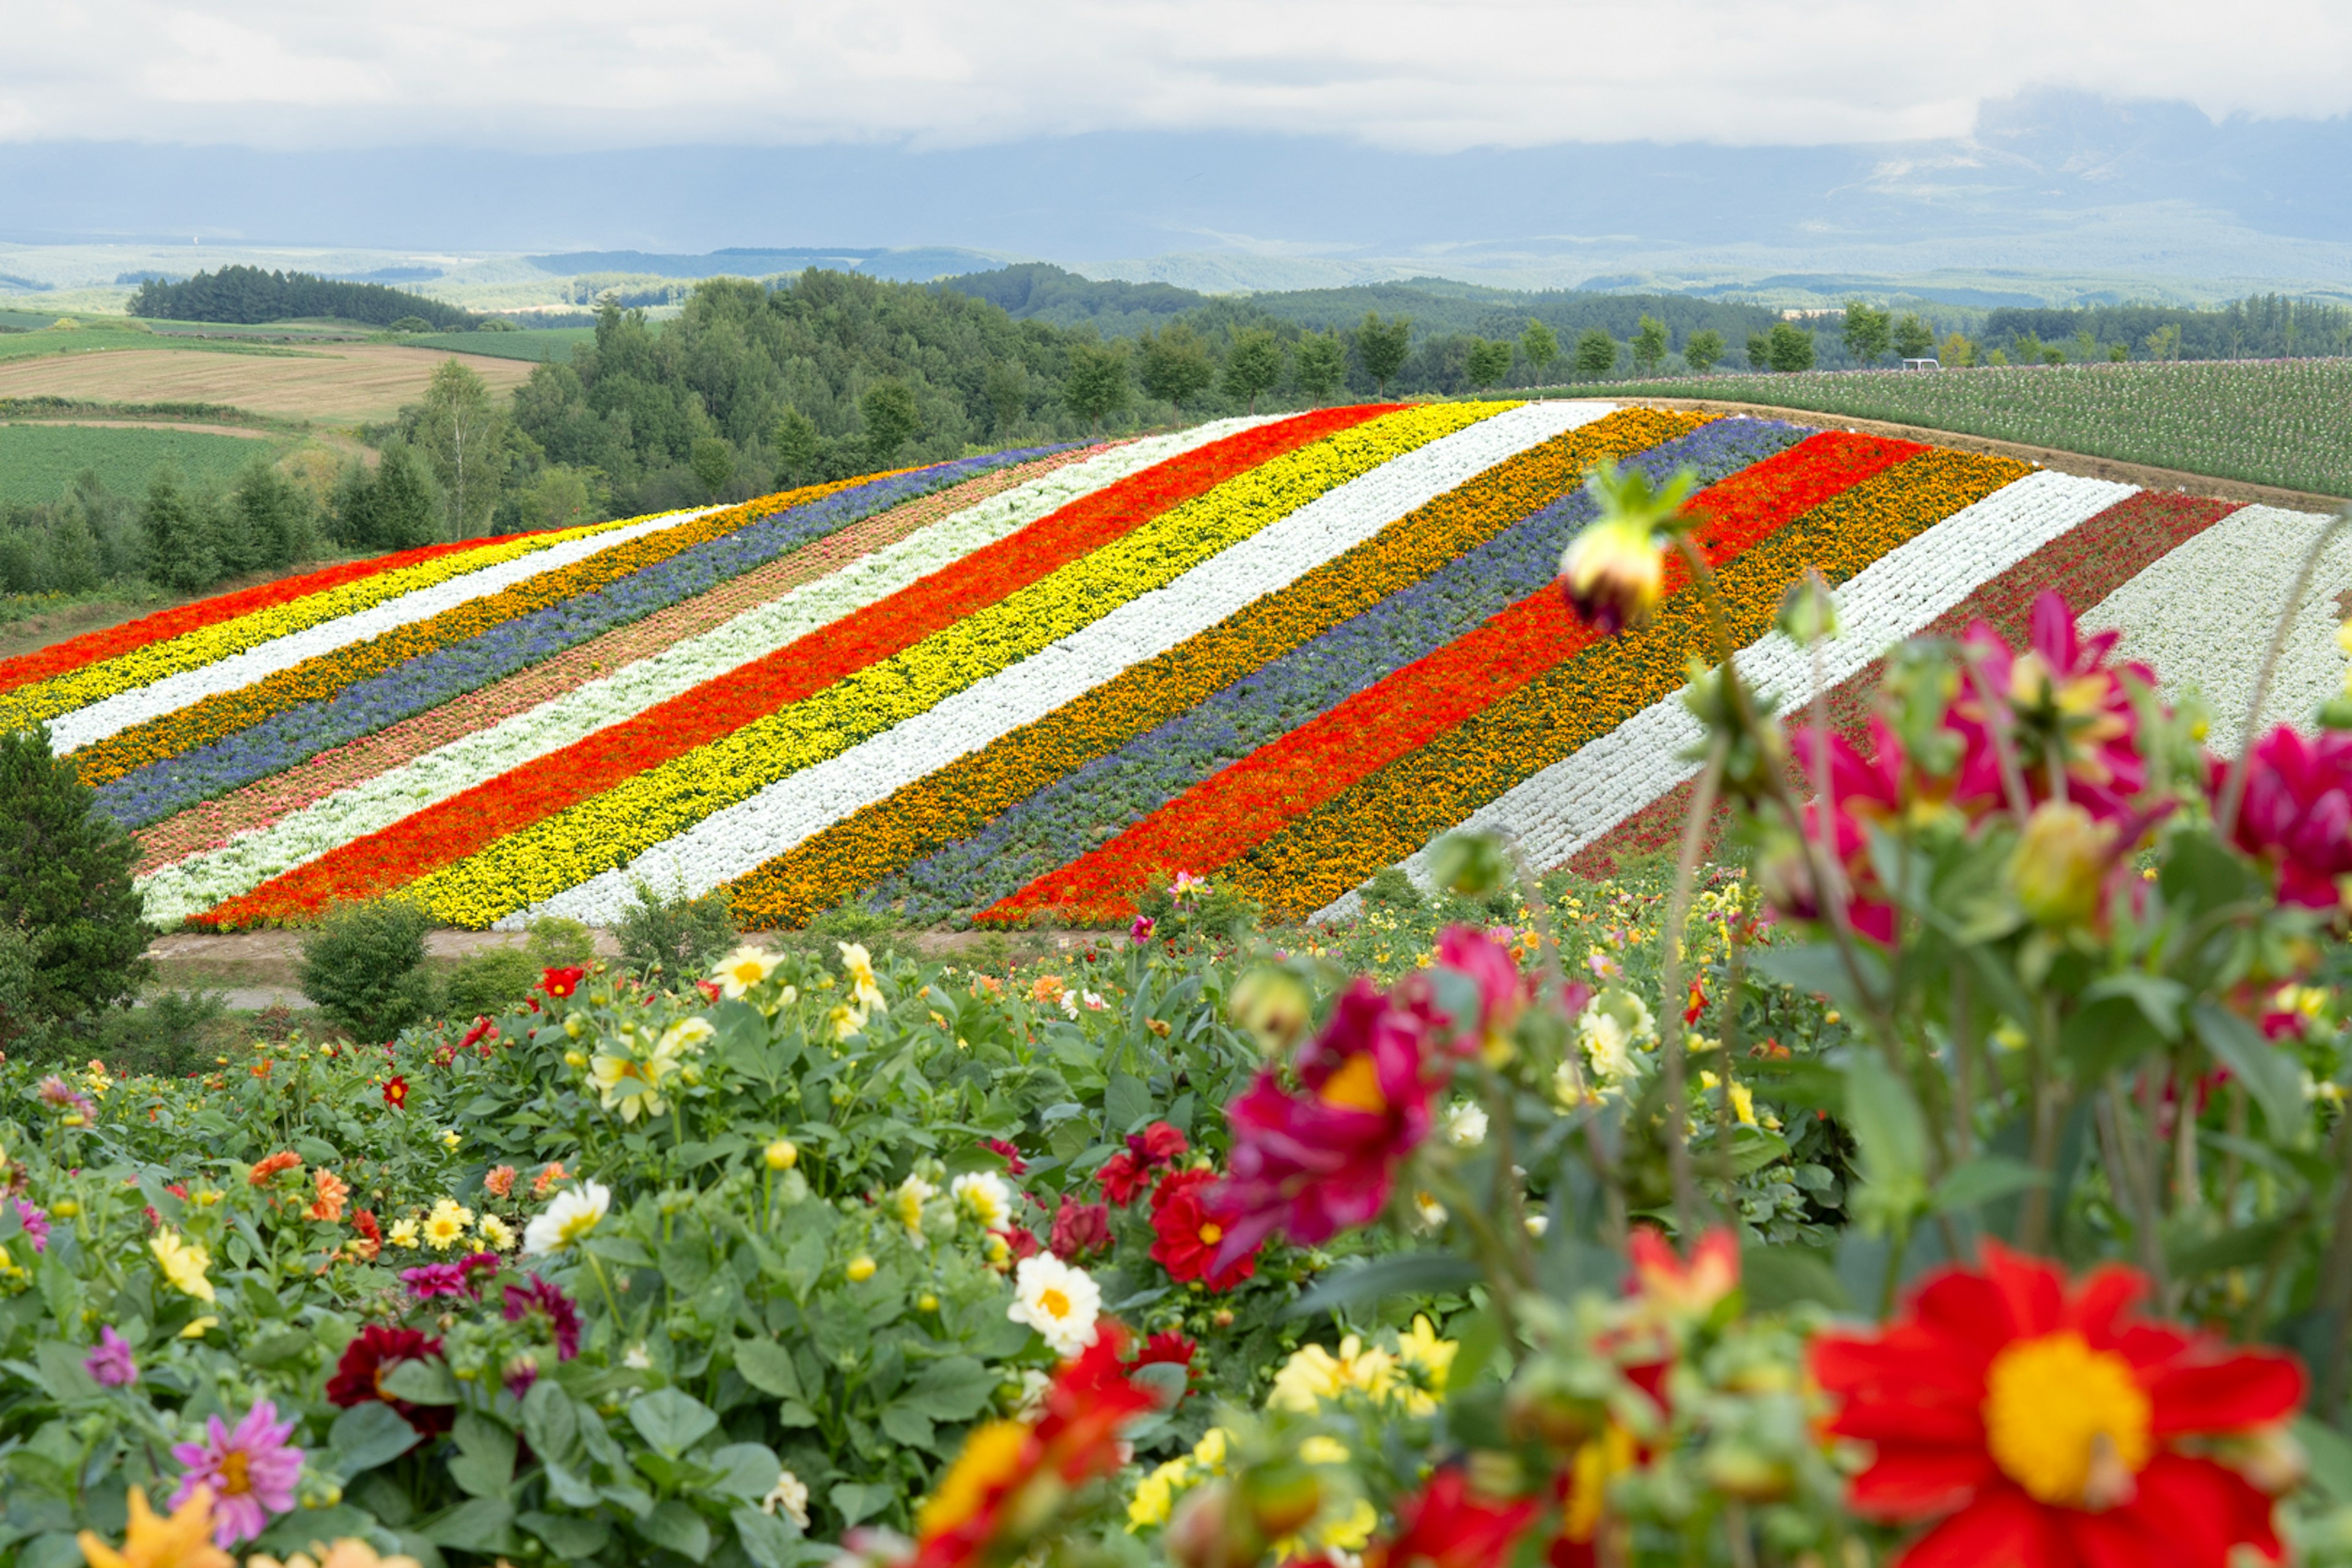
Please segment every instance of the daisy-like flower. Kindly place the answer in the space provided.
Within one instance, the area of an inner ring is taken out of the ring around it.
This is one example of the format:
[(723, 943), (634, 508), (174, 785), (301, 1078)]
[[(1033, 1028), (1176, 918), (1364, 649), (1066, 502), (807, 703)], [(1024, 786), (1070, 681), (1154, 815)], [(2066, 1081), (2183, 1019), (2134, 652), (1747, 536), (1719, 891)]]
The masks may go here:
[(483, 1179), (483, 1187), (494, 1196), (503, 1199), (510, 1196), (519, 1173), (514, 1166), (507, 1164), (498, 1164), (486, 1173)]
[(835, 1043), (844, 1043), (860, 1034), (866, 1026), (866, 1014), (846, 1003), (836, 1003), (827, 1014), (827, 1026)]
[(548, 1326), (555, 1344), (559, 1362), (567, 1362), (578, 1354), (582, 1333), (582, 1321), (576, 1304), (557, 1287), (533, 1273), (526, 1284), (504, 1287), (502, 1315), (507, 1321), (543, 1321)]
[(911, 1240), (919, 1247), (926, 1245), (921, 1227), (923, 1205), (939, 1193), (936, 1186), (911, 1172), (887, 1198), (884, 1205), (887, 1213), (906, 1228)]
[(383, 1086), (382, 1097), (385, 1104), (394, 1110), (404, 1110), (409, 1096), (409, 1087), (404, 1076), (395, 1075)]
[(209, 1304), (216, 1300), (215, 1289), (205, 1275), (211, 1259), (203, 1245), (186, 1242), (176, 1231), (165, 1226), (150, 1238), (149, 1247), (168, 1281), (184, 1295)]
[(1006, 1313), (1011, 1320), (1035, 1328), (1056, 1355), (1073, 1359), (1095, 1342), (1102, 1300), (1098, 1287), (1088, 1273), (1045, 1252), (1021, 1260), (1014, 1276), (1016, 1300)]
[(706, 1018), (698, 1016), (680, 1020), (666, 1030), (656, 1048), (656, 1054), (674, 1059), (698, 1053), (703, 1043), (715, 1037), (716, 1027)]
[(511, 1250), (517, 1243), (516, 1232), (499, 1216), (493, 1214), (484, 1214), (479, 1220), (478, 1232), (481, 1237), (494, 1251), (502, 1252)]
[(1475, 1148), (1484, 1142), (1489, 1128), (1488, 1113), (1475, 1102), (1464, 1101), (1448, 1110), (1444, 1121), (1444, 1134), (1447, 1143), (1457, 1149)]
[(986, 1173), (974, 1173), (958, 1176), (950, 1183), (950, 1193), (958, 1213), (977, 1221), (983, 1229), (992, 1230), (1003, 1227), (1011, 1219), (1013, 1199), (1012, 1190), (1001, 1177)]
[(292, 1510), (304, 1452), (289, 1442), (297, 1422), (292, 1417), (280, 1421), (273, 1403), (262, 1399), (232, 1429), (216, 1415), (207, 1419), (204, 1441), (174, 1445), (172, 1456), (185, 1468), (171, 1505), (176, 1509), (205, 1489), (213, 1496), (213, 1540), (217, 1546), (228, 1547), (260, 1535), (272, 1517)]
[(457, 1263), (435, 1263), (402, 1270), (399, 1277), (414, 1299), (423, 1301), (443, 1297), (454, 1298), (470, 1295), (465, 1272)]
[(1181, 902), (1194, 900), (1206, 892), (1210, 885), (1209, 879), (1193, 875), (1188, 871), (1179, 870), (1175, 875), (1170, 889), (1171, 901)]
[[(37, 1099), (52, 1110), (64, 1113), (70, 1125), (83, 1125), (94, 1119), (97, 1113), (95, 1102), (88, 1096), (75, 1089), (60, 1076), (53, 1074), (43, 1079), (37, 1090)], [(69, 1119), (79, 1117), (79, 1122)]]
[(1268, 1407), (1311, 1415), (1322, 1403), (1351, 1391), (1383, 1399), (1404, 1384), (1394, 1355), (1375, 1346), (1365, 1346), (1357, 1335), (1347, 1335), (1335, 1351), (1312, 1343), (1294, 1352), (1276, 1374), (1265, 1402)]
[(727, 998), (740, 998), (767, 980), (778, 966), (781, 960), (749, 944), (738, 948), (720, 963), (714, 975)]
[(533, 1197), (543, 1198), (558, 1184), (569, 1177), (569, 1173), (560, 1160), (548, 1163), (533, 1179), (531, 1190)]
[(436, 1251), (446, 1251), (464, 1240), (474, 1221), (474, 1213), (449, 1197), (445, 1196), (437, 1201), (424, 1223), (423, 1233), (425, 1242)]
[(334, 1173), (323, 1168), (316, 1168), (313, 1173), (314, 1201), (305, 1211), (309, 1218), (327, 1223), (339, 1223), (342, 1218), (351, 1190), (347, 1183)]
[(416, 1405), (384, 1391), (384, 1378), (399, 1365), (407, 1361), (441, 1359), (443, 1342), (413, 1329), (368, 1324), (345, 1347), (325, 1388), (326, 1398), (337, 1408), (351, 1408), (374, 1401), (389, 1405), (416, 1431), (428, 1436), (451, 1430), (456, 1411), (448, 1405)]
[(248, 1176), (249, 1185), (258, 1188), (268, 1184), (270, 1180), (281, 1173), (300, 1168), (303, 1163), (299, 1155), (290, 1151), (280, 1151), (267, 1157), (253, 1167)]
[(415, 1249), (419, 1244), (419, 1233), (418, 1221), (412, 1215), (394, 1222), (386, 1237), (391, 1245), (405, 1249)]
[(573, 994), (585, 974), (585, 969), (574, 966), (547, 968), (543, 970), (541, 989), (549, 995), (559, 998), (568, 998)]
[(645, 1058), (600, 1050), (592, 1059), (591, 1071), (605, 1110), (617, 1110), (625, 1125), (634, 1121), (641, 1112), (653, 1117), (666, 1113), (668, 1102), (660, 1091), (662, 1083), (679, 1068), (678, 1052), (656, 1047)]
[(591, 1181), (559, 1193), (547, 1209), (529, 1222), (525, 1229), (523, 1252), (527, 1256), (545, 1256), (565, 1253), (594, 1229), (611, 1207), (611, 1191), (600, 1183)]
[(790, 1469), (783, 1469), (772, 1489), (761, 1498), (760, 1505), (764, 1512), (772, 1516), (781, 1510), (804, 1531), (810, 1522), (807, 1509), (810, 1489)]
[(845, 977), (852, 983), (852, 999), (857, 1007), (866, 1012), (887, 1011), (887, 1001), (879, 986), (870, 955), (864, 945), (841, 942), (838, 945)]
[(118, 1551), (90, 1531), (80, 1531), (78, 1541), (89, 1568), (236, 1568), (236, 1560), (208, 1541), (215, 1516), (213, 1495), (208, 1489), (197, 1487), (166, 1516), (157, 1516), (149, 1506), (143, 1488), (132, 1487), (129, 1492), (129, 1516), (124, 1545)]
[[(23, 1198), (12, 1200), (21, 1227), (36, 1255), (45, 1253), (52, 1226), (47, 1211)], [(5, 1161), (0, 1161), (0, 1166), (5, 1166)]]

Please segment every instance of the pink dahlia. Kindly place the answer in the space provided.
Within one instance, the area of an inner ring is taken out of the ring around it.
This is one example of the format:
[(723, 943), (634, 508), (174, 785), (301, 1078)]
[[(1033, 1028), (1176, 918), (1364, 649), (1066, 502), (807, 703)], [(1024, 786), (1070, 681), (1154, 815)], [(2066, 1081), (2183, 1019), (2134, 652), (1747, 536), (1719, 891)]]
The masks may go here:
[[(2064, 772), (2067, 797), (2103, 820), (2125, 816), (2147, 780), (2126, 677), (2153, 690), (2157, 677), (2144, 663), (2108, 664), (2121, 633), (2111, 630), (2084, 637), (2065, 600), (2047, 591), (2034, 601), (2026, 648), (2013, 651), (1994, 628), (1979, 620), (1965, 634), (1964, 647), (1979, 666), (1983, 690), (2003, 704), (2009, 739), (2029, 798), (2035, 803), (2053, 797), (2053, 764)], [(1958, 792), (1962, 800), (1998, 803), (2005, 795), (1989, 710), (1975, 680), (1966, 681), (1946, 721), (1961, 735), (1966, 747)]]
[[(2281, 901), (2321, 909), (2336, 909), (2341, 901), (2337, 879), (2352, 872), (2352, 733), (2330, 731), (2311, 741), (2283, 725), (2254, 744), (2233, 837), (2239, 847), (2278, 868)], [(2224, 786), (2230, 764), (2216, 761), (2210, 784), (2217, 798)]]
[(292, 1510), (304, 1452), (289, 1443), (296, 1424), (292, 1417), (280, 1422), (270, 1400), (257, 1402), (232, 1430), (216, 1414), (207, 1419), (205, 1441), (176, 1444), (171, 1453), (185, 1468), (170, 1506), (177, 1509), (200, 1488), (209, 1489), (214, 1500), (215, 1543), (225, 1549), (260, 1535), (272, 1517)]

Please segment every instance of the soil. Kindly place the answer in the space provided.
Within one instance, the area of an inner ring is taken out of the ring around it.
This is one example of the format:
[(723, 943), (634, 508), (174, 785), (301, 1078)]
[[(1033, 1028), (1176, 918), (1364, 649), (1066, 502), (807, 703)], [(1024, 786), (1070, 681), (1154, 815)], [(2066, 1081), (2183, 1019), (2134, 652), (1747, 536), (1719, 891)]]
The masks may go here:
[(419, 401), (436, 367), (454, 356), (486, 381), (494, 394), (507, 393), (528, 379), (537, 363), (392, 344), (333, 342), (294, 355), (232, 354), (153, 347), (47, 356), (0, 363), (0, 397), (49, 395), (122, 402), (201, 402), (233, 405), (263, 414), (342, 424), (389, 419), (402, 405)]

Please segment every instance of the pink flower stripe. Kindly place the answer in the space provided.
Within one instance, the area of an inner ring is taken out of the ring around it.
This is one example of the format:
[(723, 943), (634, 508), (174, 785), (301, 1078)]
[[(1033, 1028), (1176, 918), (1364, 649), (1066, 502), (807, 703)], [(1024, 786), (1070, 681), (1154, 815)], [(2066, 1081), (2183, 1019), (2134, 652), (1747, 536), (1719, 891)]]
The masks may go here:
[(709, 631), (950, 514), (1067, 464), (1100, 455), (1106, 446), (1076, 447), (1028, 463), (991, 471), (945, 490), (923, 496), (816, 541), (724, 584), (570, 649), (556, 658), (219, 797), (201, 803), (134, 834), (142, 853), (134, 874), (142, 876), (264, 827), (340, 790), (360, 784), (450, 742), (536, 707), (618, 668)]

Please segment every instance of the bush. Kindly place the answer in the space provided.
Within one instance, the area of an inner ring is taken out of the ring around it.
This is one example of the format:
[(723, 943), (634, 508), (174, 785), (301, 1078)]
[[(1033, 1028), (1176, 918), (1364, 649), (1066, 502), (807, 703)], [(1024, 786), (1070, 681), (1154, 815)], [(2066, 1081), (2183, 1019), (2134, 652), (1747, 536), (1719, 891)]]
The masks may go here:
[(361, 1041), (384, 1040), (437, 1010), (436, 987), (424, 967), (424, 937), (435, 922), (420, 906), (394, 900), (337, 907), (303, 942), (297, 979), (304, 994), (335, 1024)]
[(643, 978), (658, 973), (682, 978), (698, 975), (737, 942), (739, 936), (729, 900), (723, 893), (713, 893), (696, 900), (679, 892), (665, 896), (641, 879), (635, 885), (636, 902), (625, 912), (616, 932), (625, 966)]
[(537, 964), (526, 951), (502, 948), (470, 955), (455, 966), (442, 980), (442, 1009), (452, 1019), (468, 1019), (479, 1016), (495, 1016), (523, 1001), (545, 965)]
[(593, 933), (583, 922), (558, 917), (545, 917), (530, 924), (525, 949), (533, 966), (540, 969), (557, 967), (588, 967), (595, 959)]
[(150, 971), (142, 952), (151, 935), (130, 876), (138, 850), (120, 825), (94, 810), (96, 794), (80, 781), (73, 765), (53, 756), (44, 730), (0, 734), (0, 925), (14, 932), (13, 956), (0, 965), (0, 1036), (118, 1005), (133, 996)]
[(147, 1005), (113, 1014), (106, 1017), (91, 1051), (75, 1054), (98, 1056), (119, 1073), (182, 1078), (207, 1068), (242, 1032), (229, 1012), (224, 993), (173, 990), (153, 997)]

